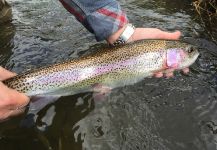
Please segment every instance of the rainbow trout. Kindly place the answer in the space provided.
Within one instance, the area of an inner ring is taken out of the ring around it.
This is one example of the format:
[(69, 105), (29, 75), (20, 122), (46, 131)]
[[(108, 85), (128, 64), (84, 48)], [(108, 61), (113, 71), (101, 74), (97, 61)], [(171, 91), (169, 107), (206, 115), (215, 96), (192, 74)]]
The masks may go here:
[(100, 50), (92, 54), (80, 58), (38, 69), (21, 74), (4, 81), (7, 86), (20, 92), (24, 93), (28, 96), (62, 96), (71, 95), (82, 92), (95, 91), (95, 86), (100, 85), (112, 88), (133, 84), (142, 80), (143, 78), (151, 76), (157, 72), (162, 71), (164, 72), (171, 68), (180, 69), (188, 67), (195, 62), (199, 54), (198, 50), (193, 46), (189, 44), (178, 41), (160, 40), (143, 40), (117, 47)]

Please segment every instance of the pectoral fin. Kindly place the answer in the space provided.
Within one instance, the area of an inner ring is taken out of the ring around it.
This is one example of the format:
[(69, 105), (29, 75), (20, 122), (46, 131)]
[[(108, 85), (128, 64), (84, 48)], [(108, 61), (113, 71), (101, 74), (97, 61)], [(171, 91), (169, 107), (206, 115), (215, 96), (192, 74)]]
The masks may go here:
[(35, 114), (37, 113), (42, 109), (49, 104), (53, 103), (58, 100), (61, 96), (56, 96), (57, 95), (53, 96), (37, 96), (31, 97), (31, 100), (30, 101), (28, 113)]
[(95, 84), (93, 87), (94, 94), (93, 92), (93, 94), (94, 100), (98, 101), (99, 100), (104, 100), (106, 96), (108, 96), (111, 92), (111, 88), (107, 86), (105, 86), (101, 84)]
[(49, 104), (53, 103), (58, 100), (61, 96), (35, 96), (31, 97), (28, 111), (26, 117), (21, 121), (20, 126), (25, 127), (29, 127), (29, 128), (34, 126), (37, 118), (37, 113), (41, 110), (46, 106)]

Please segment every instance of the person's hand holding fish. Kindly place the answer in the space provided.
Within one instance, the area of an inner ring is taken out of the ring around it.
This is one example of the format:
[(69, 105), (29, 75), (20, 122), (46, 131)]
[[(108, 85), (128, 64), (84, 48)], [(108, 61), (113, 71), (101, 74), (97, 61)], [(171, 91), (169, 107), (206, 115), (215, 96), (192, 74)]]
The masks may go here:
[[(0, 83), (0, 121), (8, 118), (8, 117), (17, 115), (23, 112), (24, 110), (24, 106), (26, 106), (29, 102), (29, 98), (24, 94), (18, 92), (18, 91), (11, 89), (6, 86), (1, 82)], [(10, 78), (16, 75), (16, 74), (6, 70), (1, 67), (0, 68), (0, 81)]]

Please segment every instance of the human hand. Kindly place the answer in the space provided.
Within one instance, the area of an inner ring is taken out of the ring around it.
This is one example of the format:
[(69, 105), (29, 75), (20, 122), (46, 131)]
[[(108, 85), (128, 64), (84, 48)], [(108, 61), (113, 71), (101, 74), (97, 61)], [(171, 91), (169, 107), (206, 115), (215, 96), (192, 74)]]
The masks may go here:
[[(136, 28), (133, 34), (127, 42), (131, 42), (144, 39), (161, 39), (174, 40), (178, 40), (180, 38), (181, 34), (181, 32), (180, 31), (172, 32), (172, 33), (160, 30), (161, 29), (153, 28)], [(124, 30), (125, 28), (123, 27), (113, 34), (107, 39), (108, 43), (112, 44), (113, 43), (116, 41)]]
[(15, 116), (19, 114), (24, 112), (25, 108), (25, 107), (28, 103), (29, 102), (29, 98), (23, 94), (18, 92), (15, 90), (11, 89), (4, 85), (1, 81), (7, 79), (16, 75), (16, 74), (9, 71), (1, 67), (0, 68), (0, 121), (2, 121), (9, 118), (10, 117)]

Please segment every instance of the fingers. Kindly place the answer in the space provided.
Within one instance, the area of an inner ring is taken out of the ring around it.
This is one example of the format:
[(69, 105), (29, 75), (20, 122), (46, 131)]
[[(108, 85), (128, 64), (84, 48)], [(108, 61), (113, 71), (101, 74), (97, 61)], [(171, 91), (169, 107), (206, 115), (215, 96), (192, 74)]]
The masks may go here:
[(173, 77), (174, 76), (173, 71), (175, 70), (170, 70), (172, 71), (168, 71), (163, 74), (163, 72), (158, 72), (154, 74), (154, 77), (159, 78), (163, 77), (164, 76), (168, 78)]
[(25, 95), (22, 93), (17, 92), (16, 90), (10, 89), (4, 85), (4, 84), (0, 82), (0, 112), (2, 108), (3, 109), (15, 109), (26, 106), (29, 102), (29, 98)]
[(8, 108), (11, 109), (17, 109), (18, 107), (20, 108), (26, 106), (29, 102), (29, 97), (28, 97), (24, 94), (23, 93), (19, 93), (18, 91), (11, 89), (7, 87), (6, 88), (8, 96), (6, 100), (10, 101), (10, 104)]
[[(163, 77), (164, 76), (168, 78), (170, 78), (174, 76), (174, 73), (175, 69), (170, 69), (166, 70), (163, 74), (163, 72), (158, 72), (153, 75), (154, 77), (159, 78)], [(182, 69), (182, 72), (185, 74), (189, 73), (189, 68), (186, 68)]]
[(160, 34), (158, 35), (160, 39), (176, 40), (178, 40), (180, 37), (181, 36), (181, 32), (179, 31), (178, 31), (171, 33), (162, 31), (158, 33)]
[(174, 73), (172, 72), (170, 72), (165, 75), (167, 78), (170, 78), (174, 76)]
[(135, 40), (150, 39), (161, 39), (174, 40), (178, 40), (181, 35), (181, 33), (182, 32), (178, 31), (172, 33), (163, 31), (159, 29), (155, 28), (136, 28), (135, 32), (134, 33), (131, 38), (128, 42), (137, 41)]
[(151, 36), (153, 36), (149, 38), (156, 39), (161, 39), (174, 40), (178, 40), (180, 38), (181, 34), (181, 32), (179, 31), (172, 32), (172, 33), (160, 30), (161, 29), (151, 28), (147, 28), (147, 31), (148, 29), (150, 33), (151, 31)]
[(7, 120), (11, 117), (19, 115), (25, 112), (25, 108), (19, 108), (21, 109), (12, 110), (4, 109), (0, 111), (0, 122), (6, 121)]
[(176, 70), (174, 68), (172, 69), (168, 69), (165, 71), (165, 75), (168, 79), (169, 78), (174, 76), (174, 73), (172, 73)]
[(190, 73), (188, 72), (190, 71), (189, 68), (185, 68), (182, 70), (184, 74)]
[[(11, 99), (15, 99), (16, 101), (18, 105), (19, 104), (23, 104), (29, 101), (29, 98), (25, 95), (21, 93), (18, 92), (18, 91), (11, 89), (6, 86), (1, 82), (0, 83), (0, 90), (2, 94), (6, 96), (7, 95), (9, 95), (9, 97), (7, 98)], [(16, 75), (16, 73), (11, 72), (7, 70), (0, 66), (0, 80), (4, 80), (8, 78), (10, 78)], [(16, 99), (20, 99), (19, 100), (18, 102)], [(2, 98), (1, 95), (0, 98)]]
[(0, 83), (0, 121), (1, 121), (8, 118), (8, 117), (17, 115), (25, 111), (25, 107), (28, 103), (29, 102), (29, 98), (23, 94), (18, 92), (15, 90), (11, 89), (6, 86), (1, 82)]
[(11, 72), (7, 70), (0, 66), (0, 78), (1, 82), (3, 80), (5, 80), (12, 77), (16, 75), (16, 73)]
[(19, 107), (20, 108), (26, 106), (29, 102), (30, 99), (25, 94), (17, 92), (16, 90), (10, 89), (10, 95), (12, 100), (13, 98), (12, 104), (14, 105), (10, 108), (15, 109), (17, 109)]
[[(29, 102), (29, 98), (25, 95), (23, 93), (19, 93), (18, 91), (11, 89), (6, 86), (1, 82), (0, 83), (0, 121), (2, 121), (8, 119), (8, 118), (19, 114), (24, 112), (25, 108), (25, 107)], [(12, 77), (16, 75), (16, 74), (5, 69), (0, 66), (0, 80), (4, 80)]]
[(162, 72), (158, 72), (154, 74), (154, 77), (159, 78), (163, 77), (163, 73)]

